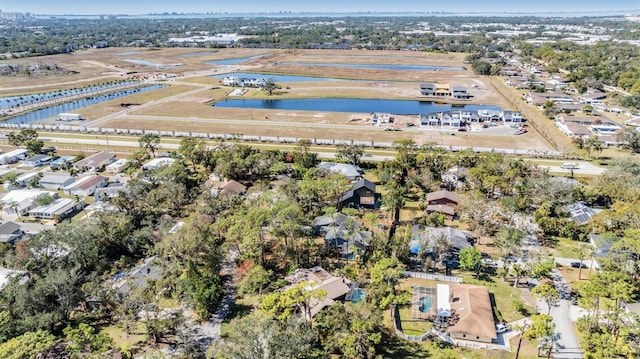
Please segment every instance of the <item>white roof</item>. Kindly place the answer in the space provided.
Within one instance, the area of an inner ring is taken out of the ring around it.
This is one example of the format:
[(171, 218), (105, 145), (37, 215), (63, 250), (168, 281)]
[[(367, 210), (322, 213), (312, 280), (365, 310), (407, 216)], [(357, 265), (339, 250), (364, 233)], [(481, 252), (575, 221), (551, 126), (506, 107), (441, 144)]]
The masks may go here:
[(27, 172), (17, 177), (16, 180), (18, 182), (26, 181), (35, 176), (37, 176), (40, 174), (36, 172)]
[(436, 290), (437, 294), (437, 316), (450, 317), (451, 315), (451, 304), (449, 301), (449, 297), (450, 289), (448, 284), (437, 284)]
[(28, 212), (41, 213), (50, 213), (54, 215), (63, 213), (67, 211), (71, 207), (77, 202), (73, 199), (67, 198), (59, 198), (49, 204), (42, 206), (36, 207)]
[(39, 190), (37, 189), (22, 189), (18, 190), (14, 190), (9, 192), (2, 196), (1, 200), (4, 204), (8, 204), (13, 202), (20, 203), (26, 200), (34, 199), (42, 195), (48, 194), (54, 196), (54, 197), (58, 195), (55, 192)]
[(48, 183), (61, 184), (66, 182), (70, 179), (74, 179), (74, 177), (69, 175), (54, 173), (53, 174), (49, 174), (45, 175), (40, 179), (40, 183)]
[(4, 157), (8, 157), (19, 156), (24, 154), (28, 152), (26, 149), (17, 149), (12, 151), (10, 151), (0, 156)]
[(154, 158), (143, 164), (142, 168), (155, 168), (164, 166), (168, 166), (174, 163), (175, 159), (173, 158), (166, 157), (162, 158)]
[(128, 160), (126, 159), (119, 159), (107, 166), (106, 165), (106, 169), (114, 168), (118, 168), (119, 167), (127, 164)]

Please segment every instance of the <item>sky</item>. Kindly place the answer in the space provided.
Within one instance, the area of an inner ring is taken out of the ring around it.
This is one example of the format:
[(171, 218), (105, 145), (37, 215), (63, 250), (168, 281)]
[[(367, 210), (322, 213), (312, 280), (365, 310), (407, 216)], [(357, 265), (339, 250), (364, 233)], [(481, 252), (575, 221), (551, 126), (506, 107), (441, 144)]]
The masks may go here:
[(202, 0), (145, 0), (141, 1), (121, 0), (1, 0), (0, 10), (7, 12), (28, 12), (38, 14), (139, 14), (169, 12), (187, 13), (222, 12), (236, 13), (277, 12), (283, 11), (298, 12), (430, 12), (436, 11), (457, 12), (544, 12), (610, 12), (640, 9), (640, 0), (534, 0), (530, 1), (506, 0), (459, 0), (455, 1), (429, 0), (403, 0), (399, 1), (379, 0), (328, 0), (316, 1), (294, 0), (244, 0), (240, 1)]

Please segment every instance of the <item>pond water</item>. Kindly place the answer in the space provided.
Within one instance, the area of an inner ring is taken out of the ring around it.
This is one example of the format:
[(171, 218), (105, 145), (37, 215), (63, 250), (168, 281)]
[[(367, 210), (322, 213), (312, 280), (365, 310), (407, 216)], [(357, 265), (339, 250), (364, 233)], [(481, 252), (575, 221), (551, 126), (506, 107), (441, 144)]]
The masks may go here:
[(258, 55), (254, 56), (244, 57), (225, 59), (219, 60), (206, 61), (207, 64), (218, 65), (233, 65), (237, 64), (251, 60), (263, 57), (269, 54), (270, 53), (267, 53)]
[(297, 62), (282, 62), (281, 64), (293, 65), (308, 66), (331, 67), (343, 67), (350, 68), (371, 69), (394, 70), (424, 71), (430, 71), (451, 70), (460, 71), (467, 69), (464, 67), (442, 66), (418, 65), (405, 65), (383, 64), (368, 64), (334, 63)]
[(122, 56), (126, 56), (140, 53), (142, 51), (127, 51), (123, 52), (120, 52), (115, 55)]
[(17, 124), (31, 123), (56, 116), (61, 113), (70, 112), (80, 108), (106, 101), (138, 93), (150, 91), (165, 87), (167, 85), (151, 85), (146, 87), (134, 88), (125, 90), (82, 99), (69, 102), (45, 108), (34, 111), (8, 119), (4, 123)]
[(249, 73), (239, 72), (234, 73), (230, 73), (221, 75), (215, 75), (210, 77), (222, 79), (226, 77), (249, 78), (271, 78), (275, 82), (297, 82), (320, 81), (334, 81), (338, 79), (321, 77), (303, 76), (290, 75), (272, 74)]
[(173, 64), (165, 65), (157, 64), (153, 62), (147, 60), (133, 59), (125, 59), (124, 61), (136, 64), (148, 66), (160, 69), (169, 69), (181, 66), (181, 64)]
[(15, 106), (19, 106), (32, 104), (45, 101), (53, 100), (70, 96), (102, 90), (135, 83), (134, 81), (124, 81), (122, 82), (111, 83), (79, 88), (62, 90), (43, 93), (39, 93), (16, 96), (0, 97), (0, 108), (10, 108)]
[(314, 98), (308, 99), (263, 100), (227, 99), (211, 105), (216, 107), (233, 108), (281, 110), (291, 110), (325, 112), (382, 113), (389, 113), (399, 115), (413, 115), (447, 111), (454, 109), (475, 111), (484, 109), (493, 110), (500, 110), (500, 106), (484, 105), (460, 105), (442, 104), (429, 101), (405, 100), (370, 99), (336, 98)]
[(197, 51), (199, 52), (194, 52), (181, 55), (178, 56), (180, 57), (191, 57), (202, 56), (212, 54), (216, 52), (217, 51)]

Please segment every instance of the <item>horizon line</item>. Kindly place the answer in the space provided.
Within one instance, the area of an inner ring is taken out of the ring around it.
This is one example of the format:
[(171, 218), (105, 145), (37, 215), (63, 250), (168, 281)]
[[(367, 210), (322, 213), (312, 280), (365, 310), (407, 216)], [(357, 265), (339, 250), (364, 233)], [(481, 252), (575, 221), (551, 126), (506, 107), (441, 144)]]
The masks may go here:
[(23, 12), (3, 12), (6, 13), (20, 13), (29, 14), (37, 16), (131, 16), (158, 15), (254, 15), (294, 15), (298, 14), (302, 15), (315, 14), (338, 15), (361, 14), (453, 14), (461, 15), (466, 14), (474, 15), (517, 14), (531, 15), (540, 14), (548, 15), (551, 14), (603, 14), (612, 13), (626, 15), (639, 15), (633, 13), (640, 13), (640, 8), (638, 9), (604, 10), (550, 11), (443, 11), (345, 11), (328, 12), (324, 11), (270, 11), (248, 12), (182, 12), (170, 11), (143, 13), (48, 13)]

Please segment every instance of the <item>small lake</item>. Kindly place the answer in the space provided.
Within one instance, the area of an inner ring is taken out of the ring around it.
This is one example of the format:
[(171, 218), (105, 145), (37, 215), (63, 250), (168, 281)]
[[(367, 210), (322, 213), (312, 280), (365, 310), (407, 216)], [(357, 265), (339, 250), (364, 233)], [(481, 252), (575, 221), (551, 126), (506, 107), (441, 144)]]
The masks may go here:
[(254, 56), (244, 57), (225, 59), (219, 60), (206, 61), (207, 64), (218, 65), (233, 65), (237, 64), (251, 60), (263, 57), (269, 54), (270, 53), (267, 53), (258, 55)]
[(13, 124), (19, 124), (30, 123), (43, 120), (52, 117), (56, 116), (61, 113), (70, 112), (78, 109), (84, 107), (130, 95), (154, 90), (166, 87), (166, 85), (152, 85), (143, 87), (130, 89), (122, 91), (95, 96), (90, 98), (86, 98), (65, 103), (41, 109), (14, 117), (1, 122)]
[(136, 83), (133, 81), (123, 81), (121, 82), (117, 82), (105, 84), (69, 89), (40, 93), (16, 96), (0, 97), (0, 108), (10, 108), (16, 106), (20, 106), (67, 97), (101, 90), (105, 90), (116, 87)]
[(466, 70), (466, 67), (441, 66), (417, 65), (404, 65), (382, 64), (362, 64), (340, 63), (326, 63), (304, 62), (282, 62), (279, 64), (292, 65), (307, 66), (330, 67), (343, 67), (350, 68), (371, 69), (394, 70), (421, 71), (437, 71), (444, 70), (442, 71), (452, 70), (459, 71)]
[(137, 54), (143, 52), (141, 51), (124, 51), (126, 52), (122, 52), (116, 53), (116, 55), (121, 56), (127, 56)]
[(208, 55), (209, 55), (217, 52), (215, 51), (201, 51), (197, 52), (194, 52), (181, 55), (178, 56), (180, 57), (192, 57)]
[(182, 66), (182, 64), (173, 64), (165, 65), (157, 64), (147, 60), (133, 59), (125, 59), (124, 61), (136, 64), (148, 66), (153, 67), (159, 69), (169, 69), (174, 68), (180, 66)]
[(265, 78), (265, 79), (269, 78), (276, 82), (298, 82), (321, 81), (334, 81), (338, 79), (321, 77), (304, 76), (273, 74), (249, 73), (239, 72), (226, 74), (210, 76), (214, 78), (222, 79), (226, 77), (247, 78)]
[(316, 98), (312, 99), (261, 100), (229, 99), (218, 102), (212, 105), (216, 107), (231, 108), (308, 111), (325, 112), (379, 113), (389, 113), (399, 115), (413, 115), (447, 111), (455, 109), (475, 111), (480, 110), (501, 110), (500, 106), (486, 105), (463, 105), (441, 104), (429, 101), (405, 100), (367, 99), (335, 98)]

